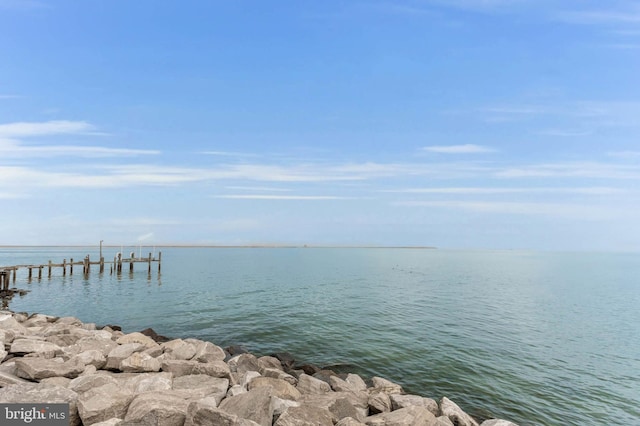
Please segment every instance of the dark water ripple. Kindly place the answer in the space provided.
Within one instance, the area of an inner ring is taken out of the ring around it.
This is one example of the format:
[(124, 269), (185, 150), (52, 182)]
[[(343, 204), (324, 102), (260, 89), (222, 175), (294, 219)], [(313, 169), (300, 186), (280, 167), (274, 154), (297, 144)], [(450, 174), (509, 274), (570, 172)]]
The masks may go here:
[[(92, 273), (88, 280), (78, 275), (32, 281), (30, 295), (13, 299), (13, 310), (76, 316), (87, 322), (122, 324), (129, 332), (151, 326), (164, 335), (205, 338), (221, 345), (241, 344), (260, 354), (287, 350), (304, 362), (342, 366), (365, 375), (380, 375), (401, 383), (407, 391), (437, 398), (448, 396), (478, 418), (503, 417), (524, 425), (577, 425), (640, 424), (640, 309), (640, 256), (629, 254), (431, 251), (427, 250), (287, 249), (165, 249), (162, 276), (137, 272), (117, 277)], [(84, 257), (87, 249), (0, 249), (0, 265)]]

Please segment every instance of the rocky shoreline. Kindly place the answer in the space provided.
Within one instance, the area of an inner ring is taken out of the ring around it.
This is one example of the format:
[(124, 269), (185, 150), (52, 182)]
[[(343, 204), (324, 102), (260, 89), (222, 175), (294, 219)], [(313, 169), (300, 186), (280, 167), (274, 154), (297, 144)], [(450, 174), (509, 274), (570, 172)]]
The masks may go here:
[(152, 329), (125, 334), (116, 326), (97, 327), (94, 323), (83, 323), (76, 318), (0, 311), (0, 403), (70, 403), (70, 425), (139, 426), (333, 426), (381, 425), (472, 426), (517, 426), (512, 422), (496, 419), (486, 420), (480, 424), (445, 396), (438, 401), (421, 396), (405, 394), (401, 386), (382, 378), (374, 377), (366, 381), (357, 374), (340, 374), (308, 365), (298, 366), (289, 354), (257, 357), (236, 347), (223, 349), (209, 342), (193, 339), (171, 339), (155, 334)]

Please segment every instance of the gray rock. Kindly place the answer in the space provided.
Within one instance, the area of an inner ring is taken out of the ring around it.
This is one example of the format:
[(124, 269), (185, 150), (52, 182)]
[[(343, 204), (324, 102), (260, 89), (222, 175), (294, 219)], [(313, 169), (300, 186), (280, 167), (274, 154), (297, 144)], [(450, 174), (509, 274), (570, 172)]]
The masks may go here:
[(383, 413), (371, 416), (365, 419), (365, 424), (369, 426), (434, 426), (436, 423), (436, 419), (434, 415), (424, 407), (415, 406), (411, 406), (394, 411)]
[(331, 388), (329, 384), (321, 380), (308, 375), (303, 373), (299, 376), (297, 388), (301, 393), (306, 394), (316, 394), (330, 392)]
[(77, 318), (73, 317), (62, 317), (57, 319), (56, 324), (63, 324), (76, 326), (80, 327), (84, 324)]
[[(248, 389), (248, 386), (250, 382), (254, 379), (258, 377), (262, 377), (259, 372), (253, 371), (248, 371), (246, 372), (241, 374), (239, 380), (237, 380), (238, 383), (246, 389)], [(239, 373), (232, 373), (232, 377), (233, 376), (237, 377)]]
[(239, 373), (243, 373), (249, 371), (254, 371), (261, 372), (261, 366), (257, 358), (253, 354), (245, 353), (238, 356), (236, 362), (236, 371)]
[(451, 420), (446, 416), (440, 416), (436, 418), (436, 422), (434, 426), (455, 426)]
[(78, 340), (76, 344), (70, 348), (76, 352), (74, 353), (80, 353), (92, 350), (97, 350), (101, 352), (105, 357), (114, 349), (119, 346), (110, 338), (106, 338), (93, 336), (94, 337), (85, 337)]
[(190, 360), (195, 356), (196, 352), (195, 346), (180, 339), (175, 339), (168, 342), (162, 343), (161, 347), (163, 348), (164, 353), (171, 355), (168, 358), (176, 360)]
[(409, 406), (422, 406), (428, 409), (435, 416), (440, 416), (440, 411), (437, 402), (431, 398), (427, 398), (416, 395), (408, 395), (392, 394), (389, 395), (392, 405), (392, 410), (396, 410), (401, 408), (405, 408)]
[(241, 418), (252, 420), (262, 426), (269, 426), (272, 424), (273, 408), (271, 401), (273, 390), (269, 387), (260, 387), (242, 394), (224, 399), (219, 406), (220, 409), (228, 413), (236, 415)]
[(159, 346), (153, 339), (143, 334), (138, 332), (133, 332), (135, 333), (130, 333), (120, 337), (116, 341), (116, 343), (122, 345), (132, 343), (139, 343), (145, 346), (147, 349), (157, 347)]
[(370, 394), (368, 402), (369, 408), (371, 414), (375, 414), (389, 412), (391, 411), (391, 402), (388, 394), (381, 392), (376, 392), (371, 394)]
[(518, 426), (518, 425), (512, 422), (506, 420), (498, 419), (491, 419), (483, 422), (480, 426)]
[(49, 342), (30, 339), (15, 339), (9, 348), (9, 353), (14, 354), (23, 354), (34, 353), (44, 357), (51, 358), (62, 354), (63, 352), (61, 347), (55, 344)]
[(54, 335), (46, 337), (45, 341), (56, 345), (62, 347), (70, 346), (77, 343), (80, 338), (80, 336), (69, 334), (60, 334), (58, 335)]
[[(283, 370), (282, 364), (281, 363), (279, 359), (271, 356), (263, 356), (259, 358), (258, 357), (258, 362), (259, 366), (263, 369), (268, 369), (266, 368), (274, 369)], [(264, 375), (264, 372), (260, 371), (262, 372), (260, 373)]]
[(331, 376), (329, 379), (329, 383), (333, 391), (342, 392), (347, 392), (361, 390), (365, 390), (367, 389), (359, 389), (355, 386), (345, 380), (344, 380), (337, 376)]
[(217, 361), (205, 363), (201, 363), (197, 361), (187, 360), (167, 360), (162, 362), (161, 369), (164, 371), (173, 373), (174, 377), (197, 374), (206, 374), (213, 377), (230, 378), (230, 370), (228, 365), (222, 361)]
[(372, 380), (373, 387), (376, 391), (383, 392), (389, 394), (400, 394), (404, 393), (401, 386), (386, 379), (378, 377), (373, 377)]
[(247, 392), (247, 389), (240, 385), (235, 385), (230, 387), (227, 393), (226, 397), (230, 397), (238, 395)]
[(79, 394), (81, 394), (92, 389), (108, 384), (116, 385), (117, 384), (116, 380), (112, 377), (108, 375), (104, 374), (95, 374), (93, 375), (81, 376), (74, 379), (68, 384), (68, 388)]
[(279, 369), (273, 368), (264, 368), (262, 371), (262, 375), (266, 377), (276, 378), (279, 379), (284, 380), (293, 385), (297, 385), (298, 381), (295, 377)]
[(87, 365), (86, 364), (85, 369), (80, 375), (81, 376), (95, 374), (97, 371), (96, 367), (93, 365)]
[(162, 372), (160, 373), (147, 373), (131, 374), (127, 377), (121, 378), (119, 377), (127, 373), (117, 374), (113, 376), (119, 381), (122, 388), (134, 394), (137, 394), (145, 392), (152, 392), (163, 391), (172, 389), (173, 381), (173, 377), (171, 373)]
[(104, 368), (111, 370), (119, 370), (122, 361), (130, 356), (136, 352), (142, 351), (146, 348), (143, 344), (139, 343), (127, 343), (129, 344), (119, 345), (112, 349), (107, 356), (107, 362)]
[(10, 314), (0, 314), (0, 329), (13, 331), (15, 335), (23, 335), (27, 334), (27, 330), (25, 326), (21, 324)]
[(344, 418), (337, 423), (336, 426), (366, 426), (365, 424), (353, 418), (349, 417), (345, 418)]
[(90, 425), (94, 423), (102, 422), (114, 418), (118, 418), (123, 419), (125, 416), (130, 403), (133, 398), (133, 394), (112, 383), (109, 383), (102, 386), (91, 389), (79, 396), (78, 401), (78, 411), (84, 425)]
[(23, 357), (15, 361), (16, 369), (16, 374), (20, 377), (32, 380), (38, 380), (53, 377), (61, 377), (74, 378), (83, 372), (85, 367), (82, 363), (75, 359), (63, 363), (61, 358), (49, 359), (30, 357)]
[(291, 407), (282, 414), (274, 424), (276, 426), (333, 426), (332, 415), (327, 409), (308, 405), (303, 405), (298, 407)]
[(173, 381), (173, 391), (182, 391), (182, 393), (186, 399), (199, 399), (207, 397), (212, 397), (216, 402), (217, 407), (227, 394), (229, 384), (229, 380), (225, 378), (217, 378), (206, 375), (188, 375), (175, 378)]
[(151, 372), (158, 372), (161, 366), (160, 362), (156, 359), (145, 353), (141, 352), (135, 352), (125, 359), (121, 361), (119, 369), (124, 372), (132, 372), (136, 373)]
[(106, 357), (100, 350), (94, 349), (92, 350), (85, 351), (77, 354), (76, 357), (82, 364), (87, 365), (92, 365), (99, 369), (103, 368), (106, 365), (107, 359)]
[(456, 404), (452, 401), (445, 397), (443, 397), (440, 402), (440, 407), (442, 415), (446, 416), (457, 426), (478, 426), (478, 423), (465, 412)]
[(199, 402), (193, 402), (188, 405), (186, 421), (185, 420), (184, 426), (258, 426), (258, 424), (250, 420), (241, 418), (236, 415), (223, 411), (210, 404)]
[(272, 404), (274, 412), (273, 413), (274, 419), (279, 418), (288, 408), (293, 407), (299, 407), (301, 403), (288, 399), (283, 399), (273, 395), (272, 400)]
[(18, 384), (5, 387), (0, 389), (0, 400), (4, 403), (29, 403), (46, 401), (48, 403), (69, 403), (69, 421), (71, 426), (79, 426), (81, 423), (78, 413), (77, 403), (78, 395), (71, 390), (63, 387), (55, 386), (50, 386), (30, 383), (28, 384)]
[(300, 402), (301, 402), (303, 406), (312, 406), (326, 409), (331, 413), (333, 422), (335, 423), (344, 418), (350, 417), (363, 421), (367, 415), (367, 410), (362, 408), (361, 402), (353, 399), (343, 393), (338, 393), (330, 392), (323, 394), (316, 394), (304, 395)]
[(131, 401), (124, 419), (126, 423), (131, 423), (142, 426), (183, 426), (186, 418), (188, 404), (186, 400), (179, 395), (175, 394), (170, 391), (162, 392), (149, 392), (138, 395)]
[(367, 390), (367, 386), (365, 382), (359, 375), (349, 373), (351, 374), (348, 374), (345, 380), (348, 383), (353, 386), (354, 389), (360, 391), (365, 391)]
[(302, 395), (299, 390), (285, 380), (268, 377), (256, 377), (249, 383), (248, 390), (252, 390), (259, 387), (270, 386), (273, 388), (273, 395), (279, 398), (296, 401), (302, 397)]
[(224, 361), (226, 355), (223, 349), (215, 345), (210, 342), (202, 342), (202, 341), (194, 345), (196, 352), (192, 359), (203, 363), (217, 361)]
[(147, 349), (142, 352), (154, 358), (156, 358), (163, 354), (163, 350), (161, 346), (157, 345), (158, 346), (152, 347)]
[(49, 386), (58, 386), (68, 388), (69, 384), (71, 381), (71, 379), (64, 377), (51, 377), (44, 379), (40, 380), (40, 384), (46, 385)]
[(4, 371), (0, 371), (0, 388), (8, 386), (15, 384), (26, 383), (32, 383), (12, 373)]
[(5, 344), (10, 344), (15, 338), (15, 333), (11, 330), (7, 330), (0, 328), (0, 341), (3, 342), (3, 346)]
[(117, 418), (113, 418), (103, 422), (95, 423), (91, 426), (115, 426), (119, 425), (124, 421), (121, 419)]

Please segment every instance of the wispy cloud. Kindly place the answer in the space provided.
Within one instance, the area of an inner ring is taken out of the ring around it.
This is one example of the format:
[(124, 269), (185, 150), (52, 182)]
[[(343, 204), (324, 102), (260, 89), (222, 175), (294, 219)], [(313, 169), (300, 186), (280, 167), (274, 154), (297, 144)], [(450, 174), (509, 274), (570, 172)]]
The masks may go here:
[(494, 152), (495, 150), (491, 148), (483, 146), (472, 144), (466, 144), (462, 145), (436, 146), (431, 146), (423, 147), (422, 151), (428, 152), (448, 154), (470, 154), (481, 153)]
[(348, 197), (324, 195), (276, 195), (254, 194), (234, 194), (232, 195), (224, 195), (214, 196), (214, 198), (248, 200), (282, 200), (286, 201), (293, 200), (313, 201), (326, 200), (344, 200), (353, 199), (352, 197)]
[(17, 122), (4, 124), (0, 124), (0, 136), (8, 139), (26, 137), (63, 134), (80, 134), (94, 131), (96, 127), (84, 121), (55, 120), (44, 122)]
[(291, 189), (275, 187), (250, 186), (226, 186), (225, 189), (235, 190), (252, 191), (278, 192), (288, 192), (292, 191)]
[(515, 187), (511, 188), (507, 187), (441, 187), (439, 188), (405, 188), (390, 190), (384, 190), (381, 192), (416, 194), (438, 194), (461, 195), (483, 195), (506, 194), (572, 194), (603, 195), (620, 194), (627, 191), (619, 188), (609, 187)]
[(632, 165), (603, 163), (599, 162), (571, 162), (564, 163), (536, 164), (521, 166), (508, 167), (495, 173), (495, 176), (501, 178), (587, 178), (610, 179), (640, 179), (640, 171), (637, 167)]
[(640, 159), (640, 151), (637, 151), (628, 150), (624, 151), (613, 151), (607, 152), (607, 156), (625, 159)]
[(17, 99), (22, 97), (18, 95), (8, 94), (0, 94), (0, 99)]
[(617, 9), (581, 10), (565, 11), (557, 13), (555, 17), (558, 20), (571, 23), (591, 25), (600, 24), (636, 24), (640, 23), (640, 9), (636, 3), (628, 3), (629, 7), (625, 8), (627, 10)]

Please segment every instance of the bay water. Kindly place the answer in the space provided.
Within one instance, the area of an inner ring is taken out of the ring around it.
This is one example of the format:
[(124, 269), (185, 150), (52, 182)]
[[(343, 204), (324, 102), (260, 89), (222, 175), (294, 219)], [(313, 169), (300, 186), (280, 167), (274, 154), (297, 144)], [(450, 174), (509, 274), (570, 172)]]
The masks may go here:
[[(515, 251), (470, 251), (375, 248), (154, 248), (162, 251), (162, 270), (159, 275), (155, 263), (149, 276), (146, 264), (136, 264), (132, 274), (125, 263), (123, 274), (98, 273), (96, 265), (86, 278), (77, 265), (73, 275), (64, 276), (58, 267), (49, 278), (27, 280), (25, 268), (18, 275), (17, 286), (32, 291), (9, 301), (10, 310), (64, 316), (75, 316), (85, 322), (121, 325), (126, 333), (150, 327), (166, 336), (203, 338), (221, 346), (242, 345), (257, 355), (288, 351), (299, 361), (372, 376), (381, 376), (403, 385), (406, 391), (438, 399), (447, 396), (476, 418), (505, 418), (522, 425), (640, 425), (640, 253), (558, 253)], [(97, 261), (98, 248), (60, 247), (0, 247), (0, 266), (80, 259), (88, 254)], [(129, 248), (124, 250), (147, 256), (150, 249)], [(107, 261), (121, 249), (104, 248)]]

